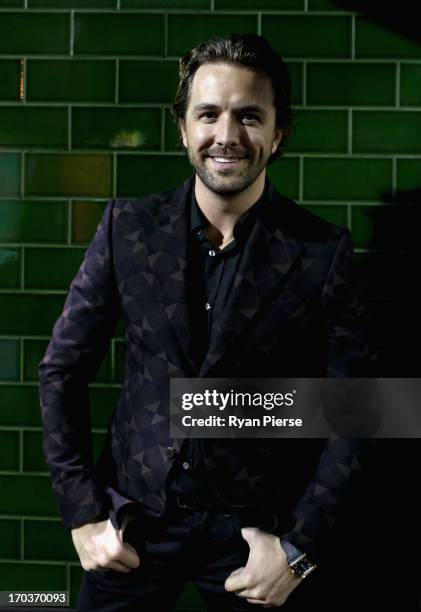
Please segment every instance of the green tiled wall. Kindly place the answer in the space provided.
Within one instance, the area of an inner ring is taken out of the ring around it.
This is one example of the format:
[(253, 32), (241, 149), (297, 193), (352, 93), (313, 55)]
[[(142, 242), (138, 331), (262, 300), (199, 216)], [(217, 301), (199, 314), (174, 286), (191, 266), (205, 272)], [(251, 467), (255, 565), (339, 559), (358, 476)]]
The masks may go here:
[[(403, 207), (383, 203), (386, 195), (419, 189), (421, 173), (421, 46), (324, 0), (1, 0), (0, 9), (0, 492), (0, 589), (69, 589), (75, 604), (81, 573), (69, 535), (63, 532), (52, 495), (42, 450), (36, 370), (61, 307), (70, 281), (75, 274), (109, 197), (140, 195), (172, 188), (192, 172), (181, 148), (169, 112), (177, 81), (177, 55), (208, 36), (249, 30), (264, 34), (289, 64), (297, 119), (294, 135), (283, 158), (269, 169), (270, 177), (280, 191), (326, 219), (352, 229), (355, 248), (371, 301), (376, 307), (380, 328), (387, 321), (389, 277), (399, 273), (399, 260), (392, 242), (375, 247), (379, 221), (392, 226), (402, 220)], [(107, 424), (116, 405), (123, 368), (124, 349), (119, 328), (91, 391), (91, 402), (95, 453), (99, 452)], [(192, 587), (186, 588), (178, 609), (201, 609), (200, 600)]]

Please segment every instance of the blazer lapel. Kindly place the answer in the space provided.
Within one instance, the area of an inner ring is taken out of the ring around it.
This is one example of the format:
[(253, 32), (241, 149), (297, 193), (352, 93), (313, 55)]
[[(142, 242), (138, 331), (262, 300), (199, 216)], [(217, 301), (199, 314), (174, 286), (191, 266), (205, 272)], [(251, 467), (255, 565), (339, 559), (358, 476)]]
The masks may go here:
[(207, 354), (198, 375), (203, 378), (215, 364), (243, 337), (253, 320), (272, 293), (285, 281), (300, 253), (301, 245), (285, 231), (282, 220), (287, 221), (291, 203), (280, 195), (267, 180), (267, 197), (263, 204), (262, 210), (249, 237), (251, 244), (241, 261), (230, 297), (221, 320), (214, 322), (213, 335)]

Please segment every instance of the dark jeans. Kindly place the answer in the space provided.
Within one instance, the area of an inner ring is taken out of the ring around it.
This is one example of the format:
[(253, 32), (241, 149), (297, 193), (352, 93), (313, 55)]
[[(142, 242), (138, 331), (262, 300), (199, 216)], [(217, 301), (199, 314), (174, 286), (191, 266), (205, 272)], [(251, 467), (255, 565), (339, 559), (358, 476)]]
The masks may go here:
[[(134, 519), (126, 528), (123, 539), (137, 549), (141, 562), (139, 567), (127, 573), (112, 570), (106, 571), (84, 571), (78, 605), (79, 612), (142, 612), (169, 611), (174, 609), (178, 598), (187, 581), (192, 581), (197, 587), (202, 596), (209, 611), (216, 612), (256, 611), (262, 609), (261, 605), (248, 603), (246, 599), (225, 590), (224, 583), (230, 572), (247, 564), (249, 546), (241, 535), (241, 529), (237, 515), (214, 511), (194, 511), (175, 508), (165, 520), (149, 517)], [(296, 593), (303, 588), (310, 577), (293, 592), (285, 605), (270, 609), (287, 611), (295, 609), (290, 606), (290, 600), (296, 599)]]

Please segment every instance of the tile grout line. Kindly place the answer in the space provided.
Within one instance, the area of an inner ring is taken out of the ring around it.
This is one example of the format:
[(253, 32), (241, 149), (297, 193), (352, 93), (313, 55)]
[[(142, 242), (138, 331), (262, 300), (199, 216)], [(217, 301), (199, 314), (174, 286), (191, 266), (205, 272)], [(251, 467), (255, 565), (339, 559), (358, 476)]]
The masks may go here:
[(399, 60), (396, 64), (396, 70), (395, 91), (395, 104), (397, 108), (400, 108), (401, 101), (400, 99), (401, 77), (401, 63)]
[(69, 35), (70, 33), (70, 39), (69, 54), (71, 57), (74, 56), (74, 16), (75, 12), (73, 9), (70, 13), (70, 30)]
[(165, 151), (165, 110), (163, 107), (161, 110), (161, 116), (160, 120), (161, 120), (160, 132), (161, 144), (160, 151), (163, 152)]
[(115, 85), (114, 98), (115, 104), (118, 104), (119, 100), (119, 93), (120, 73), (120, 59), (116, 57), (115, 64)]
[(262, 13), (259, 11), (257, 14), (257, 34), (260, 35), (262, 34)]
[(72, 219), (73, 201), (70, 197), (67, 201), (68, 206), (67, 207), (67, 234), (65, 246), (71, 245), (72, 241)]
[(299, 181), (298, 188), (298, 193), (299, 201), (302, 202), (304, 198), (303, 199), (303, 194), (304, 172), (304, 156), (300, 154), (299, 158), (299, 162), (298, 181)]
[(21, 249), (21, 253), (20, 280), (20, 289), (23, 290), (25, 289), (25, 282), (24, 284), (25, 277), (26, 257), (26, 249), (25, 245), (22, 245)]
[(353, 110), (349, 107), (347, 114), (347, 136), (348, 140), (347, 153), (352, 156), (353, 150), (352, 144), (353, 132)]
[(19, 359), (19, 384), (24, 382), (24, 338), (21, 336), (19, 339), (19, 346), (20, 350)]
[(357, 58), (355, 57), (356, 53), (355, 41), (356, 35), (356, 16), (354, 12), (351, 16), (351, 60), (355, 60)]
[(397, 158), (395, 155), (392, 160), (392, 194), (396, 196), (397, 184)]

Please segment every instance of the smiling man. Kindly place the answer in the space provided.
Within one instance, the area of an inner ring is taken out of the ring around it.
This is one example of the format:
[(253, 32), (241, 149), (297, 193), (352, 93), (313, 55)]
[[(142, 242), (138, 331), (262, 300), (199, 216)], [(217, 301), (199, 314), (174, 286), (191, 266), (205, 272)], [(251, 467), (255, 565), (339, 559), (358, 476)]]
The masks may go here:
[[(180, 59), (180, 81), (173, 110), (194, 173), (182, 186), (164, 194), (109, 202), (80, 270), (71, 285), (65, 306), (40, 367), (40, 379), (45, 453), (65, 527), (70, 531), (84, 571), (78, 609), (85, 612), (172, 610), (186, 581), (194, 581), (210, 611), (235, 611), (300, 606), (301, 580), (312, 572), (305, 584), (316, 582), (328, 533), (342, 506), (357, 463), (358, 440), (263, 440), (174, 439), (169, 434), (169, 378), (366, 376), (372, 366), (362, 301), (354, 276), (350, 232), (319, 219), (277, 192), (266, 176), (266, 167), (279, 156), (291, 130), (290, 78), (282, 60), (262, 36), (237, 34), (204, 42)], [(99, 462), (93, 464), (87, 390), (105, 354), (119, 317), (123, 319), (126, 352), (123, 388)]]

